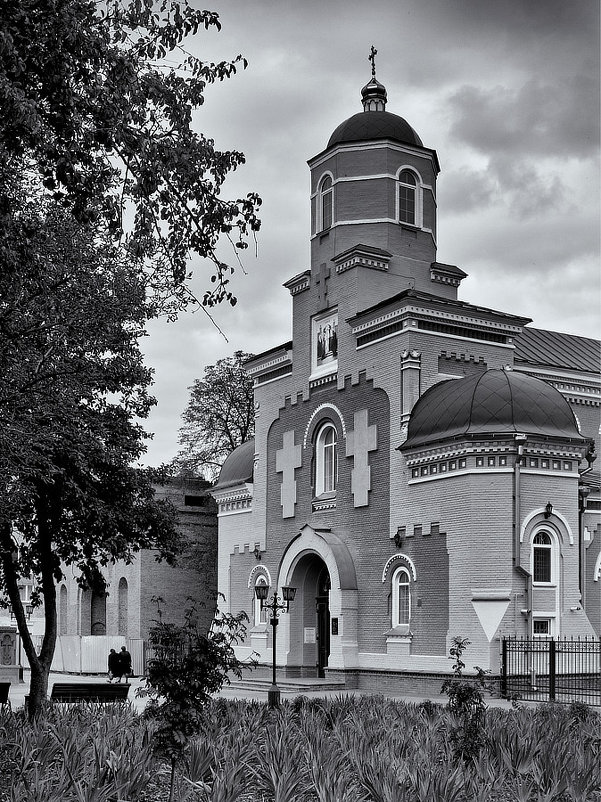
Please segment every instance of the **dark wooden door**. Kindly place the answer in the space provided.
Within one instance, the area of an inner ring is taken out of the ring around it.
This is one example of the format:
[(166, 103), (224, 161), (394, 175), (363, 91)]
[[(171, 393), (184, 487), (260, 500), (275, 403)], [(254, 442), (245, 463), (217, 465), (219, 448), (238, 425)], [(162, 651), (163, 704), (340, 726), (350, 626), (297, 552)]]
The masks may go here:
[(320, 596), (316, 598), (317, 624), (317, 631), (316, 635), (317, 641), (317, 659), (318, 677), (325, 677), (325, 669), (328, 664), (328, 660), (330, 649), (330, 627), (329, 596)]

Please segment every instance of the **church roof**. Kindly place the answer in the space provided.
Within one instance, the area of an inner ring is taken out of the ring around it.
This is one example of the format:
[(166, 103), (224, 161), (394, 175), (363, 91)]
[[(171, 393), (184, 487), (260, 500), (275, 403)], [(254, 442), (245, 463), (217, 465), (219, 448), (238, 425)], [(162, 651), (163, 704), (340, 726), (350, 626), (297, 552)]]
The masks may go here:
[(541, 380), (516, 371), (492, 369), (481, 374), (440, 382), (425, 392), (414, 406), (409, 423), (407, 441), (401, 446), (402, 450), (429, 445), (442, 440), (507, 435), (518, 433), (540, 437), (584, 440), (578, 430), (576, 420), (568, 402), (557, 389)]
[(359, 312), (348, 321), (351, 325), (370, 316), (378, 314), (387, 307), (403, 302), (422, 303), (429, 306), (433, 309), (460, 311), (470, 313), (481, 313), (486, 316), (497, 318), (502, 317), (514, 325), (523, 326), (530, 322), (530, 318), (522, 317), (456, 299), (451, 299), (414, 289), (406, 289)]
[(516, 340), (515, 362), (531, 365), (545, 366), (597, 373), (601, 371), (601, 342), (594, 339), (573, 335), (527, 327), (522, 332)]
[(355, 114), (340, 124), (331, 135), (327, 147), (330, 148), (337, 144), (352, 142), (384, 139), (396, 141), (401, 143), (419, 147), (423, 147), (423, 143), (418, 135), (405, 119), (395, 114), (385, 111), (364, 111)]
[(253, 479), (255, 444), (254, 439), (249, 439), (235, 449), (226, 459), (221, 468), (217, 484), (213, 487), (213, 491), (245, 483), (251, 483)]

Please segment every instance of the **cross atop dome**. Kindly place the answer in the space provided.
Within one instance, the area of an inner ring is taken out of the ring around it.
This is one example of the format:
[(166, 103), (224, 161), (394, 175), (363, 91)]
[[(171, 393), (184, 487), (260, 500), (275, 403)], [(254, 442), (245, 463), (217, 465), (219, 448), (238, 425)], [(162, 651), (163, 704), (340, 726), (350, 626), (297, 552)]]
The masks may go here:
[(367, 59), (371, 62), (372, 66), (372, 77), (375, 81), (376, 76), (375, 59), (376, 54), (377, 56), (377, 51), (374, 47), (372, 44), (370, 54)]
[(364, 111), (385, 111), (387, 99), (387, 95), (385, 87), (376, 79), (375, 57), (378, 52), (372, 44), (368, 59), (371, 63), (371, 70), (372, 74), (371, 79), (367, 85), (361, 90), (362, 100)]

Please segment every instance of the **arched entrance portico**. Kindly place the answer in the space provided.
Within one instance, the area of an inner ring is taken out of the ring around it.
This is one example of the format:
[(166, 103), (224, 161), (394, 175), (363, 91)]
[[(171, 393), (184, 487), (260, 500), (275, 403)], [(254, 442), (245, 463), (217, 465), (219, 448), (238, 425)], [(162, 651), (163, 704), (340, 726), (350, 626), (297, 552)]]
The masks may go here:
[(278, 586), (291, 585), (297, 588), (296, 597), (283, 621), (280, 660), (288, 669), (287, 673), (305, 676), (325, 676), (327, 670), (353, 668), (357, 666), (357, 587), (355, 570), (350, 553), (342, 540), (330, 530), (316, 529), (306, 525), (288, 547), (280, 565)]

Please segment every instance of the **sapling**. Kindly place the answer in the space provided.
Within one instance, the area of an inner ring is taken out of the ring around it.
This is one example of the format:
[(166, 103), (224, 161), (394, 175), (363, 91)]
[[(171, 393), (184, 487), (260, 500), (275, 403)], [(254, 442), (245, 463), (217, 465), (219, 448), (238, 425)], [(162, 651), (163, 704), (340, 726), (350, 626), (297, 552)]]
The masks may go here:
[(149, 642), (154, 656), (148, 660), (145, 685), (137, 691), (137, 695), (150, 698), (146, 713), (156, 721), (157, 727), (153, 735), (155, 750), (169, 761), (171, 774), (169, 802), (173, 801), (176, 765), (182, 761), (190, 738), (201, 730), (204, 710), (211, 697), (230, 681), (230, 674), (240, 678), (243, 668), (255, 665), (254, 660), (241, 661), (236, 657), (234, 645), (244, 638), (248, 616), (243, 612), (234, 615), (216, 610), (209, 632), (201, 628), (195, 603), (191, 603), (185, 612), (183, 625), (166, 622), (161, 607), (162, 599), (156, 597), (158, 617), (149, 634)]
[(484, 700), (484, 692), (490, 690), (486, 683), (486, 677), (487, 671), (478, 666), (474, 666), (476, 673), (475, 677), (465, 678), (462, 673), (466, 666), (463, 657), (463, 653), (470, 644), (468, 639), (455, 636), (450, 651), (450, 659), (454, 659), (453, 670), (453, 677), (446, 679), (443, 684), (442, 691), (449, 697), (448, 708), (460, 719), (460, 724), (449, 733), (455, 755), (467, 759), (474, 757), (478, 754), (485, 741), (484, 722), (486, 707)]

